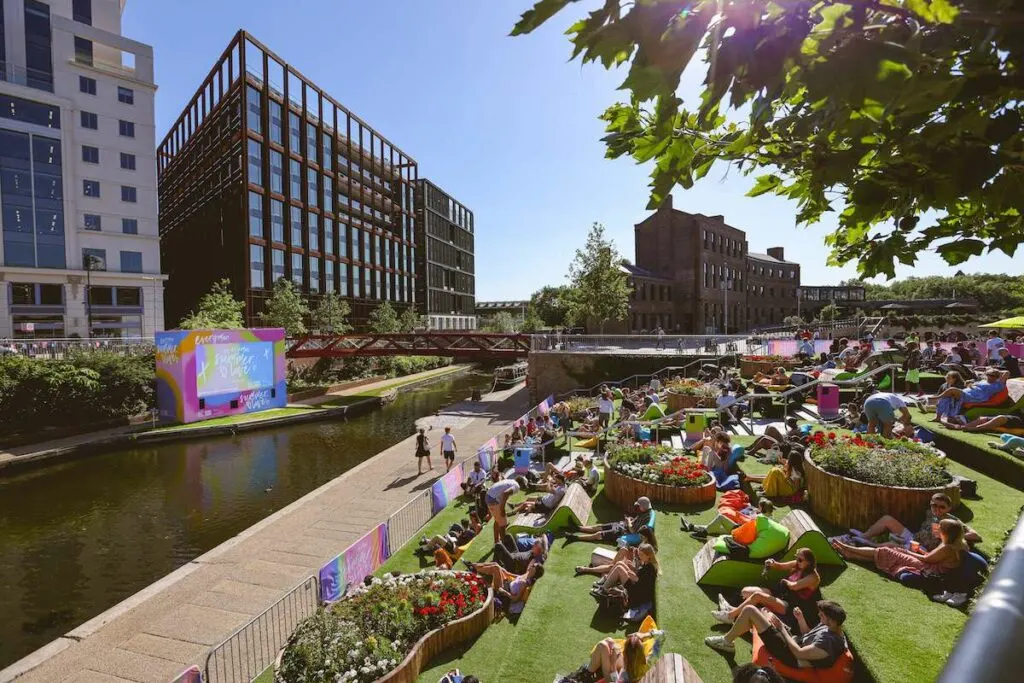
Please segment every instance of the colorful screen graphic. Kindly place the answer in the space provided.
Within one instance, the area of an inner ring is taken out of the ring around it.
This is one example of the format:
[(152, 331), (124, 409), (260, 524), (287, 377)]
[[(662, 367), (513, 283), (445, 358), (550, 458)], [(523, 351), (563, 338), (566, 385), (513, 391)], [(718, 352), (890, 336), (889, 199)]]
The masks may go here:
[(241, 343), (202, 344), (196, 345), (196, 378), (197, 396), (201, 398), (235, 392), (239, 392), (272, 387), (274, 383), (274, 342), (243, 342)]

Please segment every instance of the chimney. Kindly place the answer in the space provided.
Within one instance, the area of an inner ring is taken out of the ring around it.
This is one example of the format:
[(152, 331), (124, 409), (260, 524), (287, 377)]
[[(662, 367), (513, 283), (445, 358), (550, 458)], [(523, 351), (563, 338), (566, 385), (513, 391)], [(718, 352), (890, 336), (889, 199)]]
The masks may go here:
[(673, 209), (673, 198), (671, 193), (664, 198), (662, 202), (659, 206), (659, 211), (664, 211), (671, 212)]
[(773, 247), (767, 249), (767, 254), (771, 257), (781, 261), (785, 261), (784, 254), (784, 247)]

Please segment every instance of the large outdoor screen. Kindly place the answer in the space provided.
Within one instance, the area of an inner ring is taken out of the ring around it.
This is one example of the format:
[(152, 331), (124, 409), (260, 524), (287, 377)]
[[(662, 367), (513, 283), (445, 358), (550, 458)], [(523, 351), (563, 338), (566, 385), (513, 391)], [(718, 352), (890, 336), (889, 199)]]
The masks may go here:
[(275, 383), (275, 367), (274, 342), (268, 341), (213, 344), (197, 344), (196, 349), (196, 395), (200, 398), (273, 387)]

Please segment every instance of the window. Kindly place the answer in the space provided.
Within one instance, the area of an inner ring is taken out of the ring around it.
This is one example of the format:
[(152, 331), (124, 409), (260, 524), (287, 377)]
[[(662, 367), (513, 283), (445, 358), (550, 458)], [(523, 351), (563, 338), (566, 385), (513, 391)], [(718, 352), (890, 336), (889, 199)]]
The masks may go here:
[(84, 229), (92, 231), (101, 231), (101, 216), (94, 214), (84, 214)]
[(282, 117), (282, 105), (272, 99), (268, 102), (269, 106), (270, 138), (272, 142), (279, 144), (283, 144)]
[(360, 230), (354, 226), (351, 230), (351, 258), (354, 260), (359, 260), (359, 252)]
[(306, 202), (308, 206), (317, 207), (319, 203), (318, 200), (318, 192), (317, 179), (318, 175), (317, 171), (311, 168), (307, 168), (307, 195)]
[(306, 152), (307, 160), (311, 163), (317, 163), (317, 152), (318, 150), (317, 135), (315, 124), (307, 122), (305, 126), (306, 130)]
[(100, 198), (100, 184), (98, 181), (90, 180), (83, 180), (83, 195), (87, 197), (91, 197)]
[(137, 188), (130, 186), (121, 186), (121, 199), (123, 202), (136, 203), (137, 201)]
[(89, 78), (84, 76), (80, 76), (79, 79), (80, 92), (91, 95), (96, 95), (96, 90), (97, 84), (95, 79)]
[(278, 242), (284, 242), (284, 206), (282, 202), (277, 200), (271, 199), (271, 240)]
[(262, 167), (262, 145), (257, 141), (250, 139), (248, 142), (248, 168), (249, 182), (258, 186), (263, 186)]
[(99, 163), (99, 149), (93, 146), (83, 145), (82, 148), (82, 160), (84, 163), (97, 164)]
[(262, 195), (250, 191), (248, 195), (249, 235), (260, 238), (264, 237), (263, 224), (263, 199)]
[(102, 271), (106, 270), (106, 249), (82, 248), (82, 264), (83, 270)]
[(37, 0), (25, 0), (24, 7), (26, 86), (33, 88), (53, 92), (52, 36), (49, 6)]
[[(330, 134), (326, 132), (322, 134), (322, 166), (329, 171), (332, 167), (333, 154), (332, 149), (332, 138)], [(334, 125), (329, 120), (327, 126)]]
[(334, 224), (332, 220), (328, 218), (324, 218), (323, 222), (324, 224), (324, 253), (329, 254), (334, 254)]
[(276, 250), (272, 250), (272, 277), (275, 283), (279, 279), (285, 277), (285, 251), (274, 249)]
[(134, 251), (120, 251), (120, 269), (122, 272), (143, 273), (142, 253)]
[(289, 151), (296, 154), (301, 154), (301, 121), (299, 116), (293, 112), (289, 112)]
[(133, 105), (134, 103), (134, 91), (129, 88), (118, 86), (118, 101), (124, 104)]
[(322, 176), (323, 189), (323, 209), (328, 212), (333, 212), (333, 179), (327, 176)]
[(320, 263), (318, 258), (310, 258), (309, 265), (309, 278), (310, 282), (309, 289), (312, 292), (320, 292), (320, 274), (319, 267)]
[(96, 114), (91, 112), (81, 111), (80, 114), (80, 122), (82, 128), (96, 130), (98, 129), (98, 118)]
[(352, 266), (352, 297), (362, 298), (361, 272), (361, 268), (357, 266)]
[(0, 118), (13, 120), (56, 129), (60, 129), (60, 112), (59, 107), (44, 104), (7, 95), (0, 93)]
[(125, 170), (136, 170), (136, 155), (122, 152), (120, 155), (120, 167)]
[(117, 287), (115, 294), (116, 304), (120, 306), (142, 306), (142, 301), (141, 288), (133, 287)]
[(301, 182), (302, 184), (301, 173), (301, 163), (293, 159), (289, 159), (290, 198), (294, 200), (301, 201), (302, 197)]
[(348, 257), (348, 247), (347, 226), (339, 222), (338, 227), (338, 255), (342, 257)]
[(270, 150), (270, 191), (278, 193), (283, 193), (283, 154), (274, 150)]
[(250, 287), (260, 289), (265, 288), (264, 261), (264, 248), (259, 245), (250, 245)]
[(133, 218), (122, 218), (121, 222), (122, 224), (122, 234), (138, 234), (138, 220)]
[(340, 296), (349, 296), (348, 275), (348, 265), (344, 263), (340, 263), (338, 266), (339, 272), (339, 280), (340, 284), (339, 289)]
[(302, 248), (302, 210), (298, 207), (290, 206), (290, 213), (291, 245), (295, 248)]
[(92, 21), (92, 0), (72, 0), (72, 10), (73, 20), (80, 23), (91, 25)]
[(324, 291), (329, 292), (335, 292), (334, 273), (334, 262), (329, 260), (324, 262)]
[(260, 91), (248, 85), (246, 90), (247, 112), (247, 121), (248, 129), (253, 132), (258, 134), (262, 134), (261, 97)]
[(114, 295), (113, 288), (108, 286), (92, 286), (90, 290), (88, 299), (90, 304), (100, 306), (110, 306), (114, 304)]
[(292, 282), (301, 289), (304, 281), (303, 274), (303, 255), (294, 253), (291, 255), (292, 277)]
[(308, 233), (307, 249), (314, 251), (319, 251), (319, 236), (318, 215), (311, 213), (307, 213)]
[(132, 122), (123, 120), (119, 120), (119, 135), (124, 137), (135, 138), (135, 124)]

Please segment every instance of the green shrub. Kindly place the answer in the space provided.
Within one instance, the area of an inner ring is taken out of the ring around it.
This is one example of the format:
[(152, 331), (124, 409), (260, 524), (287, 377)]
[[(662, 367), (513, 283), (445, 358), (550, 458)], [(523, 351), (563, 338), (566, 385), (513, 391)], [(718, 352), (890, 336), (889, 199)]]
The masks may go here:
[(935, 450), (911, 441), (886, 439), (876, 436), (862, 437), (858, 436), (834, 438), (834, 434), (826, 436), (820, 431), (811, 437), (811, 456), (816, 464), (827, 472), (870, 484), (916, 488), (933, 488), (947, 485), (953, 480), (947, 469), (947, 462)]

